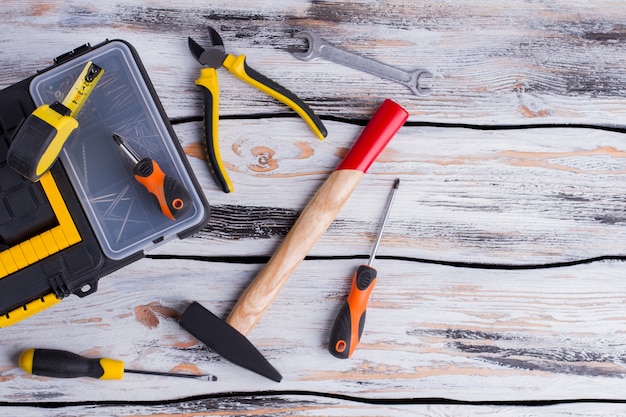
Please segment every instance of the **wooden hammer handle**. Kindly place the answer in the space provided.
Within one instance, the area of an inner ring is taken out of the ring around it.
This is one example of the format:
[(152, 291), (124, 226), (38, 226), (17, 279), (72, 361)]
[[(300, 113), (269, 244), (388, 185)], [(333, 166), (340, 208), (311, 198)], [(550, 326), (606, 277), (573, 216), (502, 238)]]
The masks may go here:
[(296, 268), (328, 228), (364, 175), (363, 171), (353, 170), (334, 171), (317, 192), (305, 208), (292, 228), (266, 265), (240, 298), (227, 319), (227, 323), (246, 336), (260, 319), (262, 315), (269, 307), (285, 283)]
[(408, 114), (401, 106), (387, 99), (376, 112), (346, 157), (320, 188), (305, 208), (292, 228), (264, 268), (242, 295), (227, 319), (226, 322), (245, 336), (249, 333), (272, 303), (292, 273), (331, 224), (360, 181), (371, 164), (408, 118)]

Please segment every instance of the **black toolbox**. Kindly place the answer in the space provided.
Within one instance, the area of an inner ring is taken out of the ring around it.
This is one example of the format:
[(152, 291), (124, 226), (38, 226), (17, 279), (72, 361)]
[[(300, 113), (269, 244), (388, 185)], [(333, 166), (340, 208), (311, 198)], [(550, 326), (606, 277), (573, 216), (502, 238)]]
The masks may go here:
[[(71, 294), (82, 297), (95, 292), (100, 278), (143, 257), (145, 251), (174, 238), (185, 238), (204, 227), (209, 219), (210, 209), (135, 49), (129, 43), (119, 40), (107, 41), (95, 46), (86, 45), (56, 58), (53, 65), (28, 78), (0, 91), (0, 246), (0, 327), (5, 327), (39, 312)], [(6, 164), (6, 156), (14, 134), (24, 119), (40, 105), (52, 103), (65, 95), (82, 68), (89, 60), (104, 69), (104, 74), (77, 117), (80, 126), (72, 134), (63, 148), (60, 158), (37, 183), (24, 178)], [(192, 197), (193, 208), (174, 221), (167, 218), (160, 212), (150, 195), (133, 177), (132, 167), (112, 138), (113, 132), (123, 136), (134, 150), (157, 161), (166, 173), (182, 182)]]

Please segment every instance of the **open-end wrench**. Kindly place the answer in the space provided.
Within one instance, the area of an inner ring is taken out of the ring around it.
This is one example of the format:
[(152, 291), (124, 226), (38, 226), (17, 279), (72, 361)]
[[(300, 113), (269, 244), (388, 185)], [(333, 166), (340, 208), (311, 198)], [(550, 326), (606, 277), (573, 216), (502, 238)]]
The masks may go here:
[[(337, 63), (405, 85), (416, 95), (426, 95), (431, 93), (431, 82), (434, 77), (432, 73), (424, 69), (419, 69), (409, 72), (338, 48), (327, 42), (314, 33), (305, 31), (294, 34), (294, 37), (306, 39), (308, 42), (308, 50), (305, 52), (294, 52), (291, 54), (300, 59), (306, 61), (314, 60), (322, 58)], [(424, 78), (426, 79), (426, 85), (420, 85)]]

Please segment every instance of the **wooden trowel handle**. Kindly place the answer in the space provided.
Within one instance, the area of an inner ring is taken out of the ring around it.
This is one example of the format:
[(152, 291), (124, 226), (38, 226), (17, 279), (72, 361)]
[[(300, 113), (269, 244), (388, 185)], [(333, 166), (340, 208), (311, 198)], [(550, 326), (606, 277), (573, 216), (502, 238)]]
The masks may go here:
[(369, 167), (408, 118), (408, 112), (391, 100), (385, 100), (377, 111), (342, 162), (323, 184), (302, 212), (298, 219), (269, 261), (241, 297), (225, 322), (245, 335), (249, 333), (272, 303), (292, 273), (331, 224), (357, 186)]

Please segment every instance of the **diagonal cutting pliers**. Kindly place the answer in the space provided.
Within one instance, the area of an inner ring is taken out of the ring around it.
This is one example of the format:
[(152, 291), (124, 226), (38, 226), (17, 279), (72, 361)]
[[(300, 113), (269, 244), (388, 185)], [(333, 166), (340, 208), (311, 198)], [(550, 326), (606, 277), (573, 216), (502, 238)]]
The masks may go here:
[(223, 66), (235, 76), (285, 104), (297, 113), (321, 140), (327, 136), (327, 131), (319, 117), (296, 95), (284, 87), (254, 70), (247, 65), (245, 55), (236, 56), (225, 52), (224, 44), (219, 34), (212, 27), (208, 28), (211, 46), (205, 48), (189, 37), (188, 42), (191, 53), (203, 66), (200, 77), (194, 82), (204, 88), (204, 136), (209, 165), (212, 175), (225, 193), (233, 192), (233, 187), (221, 160), (218, 143), (218, 132), (217, 125), (219, 117), (218, 109), (219, 105), (219, 93), (217, 73), (217, 69)]

